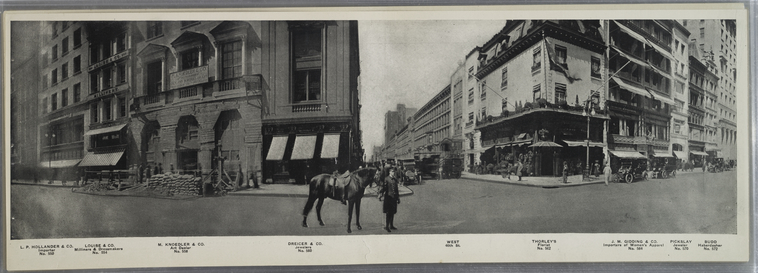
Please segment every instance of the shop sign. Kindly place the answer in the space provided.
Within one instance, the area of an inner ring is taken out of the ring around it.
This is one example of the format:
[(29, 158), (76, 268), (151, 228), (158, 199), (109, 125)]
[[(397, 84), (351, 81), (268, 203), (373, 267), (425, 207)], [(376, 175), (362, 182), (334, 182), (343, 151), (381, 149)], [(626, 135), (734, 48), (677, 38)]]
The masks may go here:
[(88, 72), (92, 72), (92, 71), (104, 66), (105, 65), (116, 61), (127, 56), (128, 56), (129, 52), (130, 51), (126, 50), (122, 52), (105, 59), (96, 63), (88, 67)]
[(175, 89), (207, 82), (208, 80), (208, 65), (194, 68), (180, 71), (170, 74), (170, 89)]

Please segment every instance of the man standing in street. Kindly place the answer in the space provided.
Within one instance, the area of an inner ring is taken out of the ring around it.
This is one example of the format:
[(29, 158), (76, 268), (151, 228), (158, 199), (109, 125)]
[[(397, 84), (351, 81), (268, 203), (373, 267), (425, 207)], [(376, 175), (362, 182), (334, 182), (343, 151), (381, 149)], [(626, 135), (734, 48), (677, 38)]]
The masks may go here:
[(610, 165), (611, 164), (606, 163), (606, 164), (603, 171), (605, 178), (605, 185), (607, 186), (609, 185), (609, 181), (611, 177), (612, 173), (612, 171)]

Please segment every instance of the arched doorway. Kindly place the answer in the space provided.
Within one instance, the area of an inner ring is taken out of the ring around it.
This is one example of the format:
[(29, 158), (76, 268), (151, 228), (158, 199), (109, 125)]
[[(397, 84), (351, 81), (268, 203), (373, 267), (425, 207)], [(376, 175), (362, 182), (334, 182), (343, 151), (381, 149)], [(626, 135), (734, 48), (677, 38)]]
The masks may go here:
[(197, 121), (194, 116), (182, 116), (179, 120), (176, 131), (176, 140), (177, 168), (179, 172), (186, 171), (194, 171), (200, 169), (198, 165), (198, 152), (200, 147), (199, 140), (199, 126)]

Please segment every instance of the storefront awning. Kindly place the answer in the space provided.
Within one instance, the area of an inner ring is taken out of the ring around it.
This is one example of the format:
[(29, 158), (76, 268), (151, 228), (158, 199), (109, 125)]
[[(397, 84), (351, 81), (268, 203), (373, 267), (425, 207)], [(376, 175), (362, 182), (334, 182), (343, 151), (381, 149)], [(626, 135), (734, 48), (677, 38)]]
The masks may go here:
[(673, 151), (674, 154), (677, 158), (682, 159), (686, 159), (688, 158), (686, 153), (683, 151)]
[(660, 46), (651, 41), (647, 39), (645, 39), (646, 43), (654, 48), (655, 50), (656, 51), (664, 57), (669, 59), (672, 62), (674, 62), (675, 58), (672, 54)]
[(653, 98), (667, 104), (672, 105), (676, 105), (675, 101), (663, 95), (656, 93), (651, 90), (647, 90), (652, 94), (653, 94)]
[(312, 159), (314, 156), (314, 154), (317, 135), (308, 135), (306, 136), (298, 135), (295, 140), (290, 160), (299, 160)]
[(637, 58), (633, 56), (630, 56), (621, 50), (621, 49), (614, 45), (610, 45), (610, 47), (616, 51), (619, 55), (629, 60), (634, 63), (643, 67), (649, 67), (649, 64), (646, 62), (642, 61)]
[(267, 161), (278, 161), (283, 159), (284, 154), (288, 138), (288, 136), (274, 136), (268, 151), (266, 158)]
[(631, 158), (646, 159), (646, 157), (638, 152), (634, 151), (611, 151), (609, 150), (610, 153), (615, 156), (621, 158)]
[(620, 30), (630, 36), (644, 44), (648, 43), (647, 39), (642, 36), (643, 35), (638, 34), (627, 27), (624, 24), (614, 20), (615, 24), (619, 27)]
[(119, 131), (124, 128), (127, 124), (119, 124), (121, 125), (117, 125), (98, 129), (90, 130), (85, 133), (84, 136), (96, 135), (106, 133), (114, 132)]
[(79, 163), (82, 159), (73, 159), (71, 160), (61, 160), (47, 161), (43, 161), (39, 163), (39, 166), (43, 168), (63, 168), (72, 167)]
[(120, 152), (104, 153), (98, 153), (100, 154), (90, 153), (86, 154), (82, 160), (81, 159), (80, 167), (101, 166), (115, 166), (124, 154), (124, 151), (118, 151)]
[(621, 88), (633, 93), (637, 94), (642, 96), (649, 97), (651, 96), (650, 92), (642, 88), (636, 87), (632, 85), (627, 83), (623, 80), (618, 78), (618, 77), (613, 76), (612, 78), (614, 82), (616, 82)]
[(708, 156), (708, 154), (704, 152), (698, 151), (691, 151), (690, 153), (694, 155), (703, 156)]
[[(585, 147), (587, 146), (587, 142), (585, 141), (563, 141), (570, 147)], [(590, 141), (589, 144), (590, 147), (605, 147), (605, 144), (601, 142), (594, 142)]]
[(674, 158), (673, 154), (667, 151), (654, 151), (653, 157), (660, 158)]
[(340, 139), (340, 134), (325, 134), (322, 146), (321, 155), (321, 159), (330, 158), (338, 158), (339, 153)]

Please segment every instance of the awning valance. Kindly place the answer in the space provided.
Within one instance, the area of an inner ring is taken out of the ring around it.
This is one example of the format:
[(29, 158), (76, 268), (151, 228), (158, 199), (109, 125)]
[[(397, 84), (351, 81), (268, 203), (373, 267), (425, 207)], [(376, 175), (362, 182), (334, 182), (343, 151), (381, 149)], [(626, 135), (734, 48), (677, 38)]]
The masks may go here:
[(39, 166), (45, 168), (61, 168), (72, 167), (79, 163), (82, 159), (72, 159), (70, 160), (59, 160), (47, 161), (43, 161), (39, 163)]
[(621, 158), (625, 158), (642, 159), (646, 159), (646, 157), (638, 152), (634, 151), (611, 151), (609, 150), (610, 153), (615, 156)]
[(315, 147), (317, 136), (315, 135), (308, 135), (306, 136), (298, 135), (295, 140), (290, 160), (299, 160), (312, 159), (314, 156)]
[[(587, 146), (587, 142), (585, 141), (563, 141), (570, 147), (585, 147)], [(605, 144), (601, 142), (594, 142), (590, 141), (589, 144), (590, 147), (605, 147)]]
[(683, 151), (673, 151), (674, 154), (677, 158), (682, 159), (686, 159), (688, 158), (686, 153)]
[(642, 96), (649, 97), (651, 96), (650, 92), (642, 88), (636, 87), (632, 85), (627, 83), (623, 80), (617, 77), (613, 76), (612, 79), (615, 82), (623, 89), (627, 90), (628, 91)]
[(118, 125), (102, 128), (87, 131), (84, 135), (85, 136), (95, 135), (119, 131), (124, 128), (127, 124), (122, 124)]
[(708, 154), (704, 152), (698, 151), (691, 151), (690, 153), (694, 155), (704, 156), (708, 156)]
[(125, 151), (118, 151), (120, 152), (102, 153), (90, 153), (86, 154), (82, 160), (81, 159), (80, 167), (98, 166), (115, 166), (122, 157)]
[(266, 160), (271, 161), (275, 161), (282, 160), (285, 152), (286, 145), (288, 140), (288, 136), (274, 136), (273, 138), (266, 157)]
[(652, 95), (653, 93), (653, 98), (667, 104), (672, 105), (676, 105), (675, 101), (663, 95), (656, 93), (655, 94), (652, 90), (648, 90)]
[(340, 134), (325, 134), (322, 146), (321, 155), (321, 159), (330, 158), (338, 158), (339, 153), (340, 139)]

